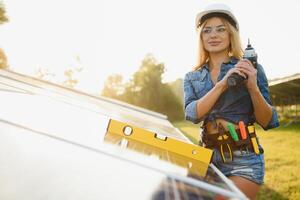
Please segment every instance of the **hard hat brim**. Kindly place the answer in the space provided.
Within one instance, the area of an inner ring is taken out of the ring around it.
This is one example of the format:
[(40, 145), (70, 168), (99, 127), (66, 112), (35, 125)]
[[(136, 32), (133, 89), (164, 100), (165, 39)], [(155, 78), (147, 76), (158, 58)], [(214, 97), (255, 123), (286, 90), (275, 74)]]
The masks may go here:
[(195, 22), (195, 26), (196, 30), (205, 20), (215, 16), (219, 16), (226, 19), (238, 30), (239, 30), (239, 25), (237, 20), (235, 16), (229, 10), (217, 9), (211, 9), (213, 10), (209, 10), (203, 11), (197, 14)]

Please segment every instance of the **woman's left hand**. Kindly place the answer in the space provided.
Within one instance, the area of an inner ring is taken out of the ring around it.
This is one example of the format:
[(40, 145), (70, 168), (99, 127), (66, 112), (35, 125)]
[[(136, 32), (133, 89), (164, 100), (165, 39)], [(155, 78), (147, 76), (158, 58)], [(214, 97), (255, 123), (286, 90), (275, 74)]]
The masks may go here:
[(236, 66), (237, 68), (248, 77), (245, 81), (246, 86), (248, 89), (249, 90), (256, 89), (257, 87), (257, 71), (249, 60), (245, 59), (241, 60), (236, 64)]

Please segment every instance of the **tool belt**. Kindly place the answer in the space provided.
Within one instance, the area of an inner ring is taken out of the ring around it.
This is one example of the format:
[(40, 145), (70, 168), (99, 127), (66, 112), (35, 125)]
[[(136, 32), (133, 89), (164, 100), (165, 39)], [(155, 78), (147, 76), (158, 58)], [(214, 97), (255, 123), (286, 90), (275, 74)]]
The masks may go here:
[(245, 126), (242, 121), (239, 124), (239, 129), (234, 129), (234, 125), (228, 122), (228, 126), (229, 131), (225, 131), (224, 127), (220, 124), (218, 124), (218, 133), (213, 134), (209, 134), (205, 132), (205, 127), (204, 130), (202, 141), (205, 147), (213, 149), (217, 149), (220, 153), (222, 157), (223, 163), (230, 161), (234, 159), (232, 152), (238, 150), (243, 154), (248, 154), (249, 152), (253, 152), (258, 155), (263, 153), (263, 149), (259, 148), (256, 134), (254, 125)]

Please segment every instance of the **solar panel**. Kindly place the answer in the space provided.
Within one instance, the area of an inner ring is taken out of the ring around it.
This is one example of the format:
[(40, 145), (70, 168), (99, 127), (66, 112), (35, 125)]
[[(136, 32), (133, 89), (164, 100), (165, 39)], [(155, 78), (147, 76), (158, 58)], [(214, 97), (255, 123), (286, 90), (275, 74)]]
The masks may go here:
[(174, 144), (183, 143), (191, 145), (188, 141), (163, 115), (111, 100), (97, 97), (9, 71), (0, 70), (0, 96), (1, 100), (0, 125), (0, 199), (134, 199), (215, 199), (221, 197), (225, 199), (245, 199), (244, 195), (218, 170), (211, 164), (199, 161), (203, 157), (195, 157), (170, 149), (129, 136), (117, 134), (109, 128), (113, 126), (112, 121), (127, 124), (134, 128), (139, 128), (147, 133), (160, 133), (156, 137), (157, 142), (163, 142), (165, 138), (171, 138), (167, 141), (174, 140)]

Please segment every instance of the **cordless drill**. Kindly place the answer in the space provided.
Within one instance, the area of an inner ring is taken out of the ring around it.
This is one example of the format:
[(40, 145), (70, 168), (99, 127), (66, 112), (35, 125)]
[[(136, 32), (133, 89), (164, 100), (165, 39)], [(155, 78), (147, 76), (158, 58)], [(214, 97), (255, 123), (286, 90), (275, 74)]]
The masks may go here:
[[(257, 67), (257, 55), (254, 49), (251, 45), (249, 39), (248, 40), (248, 44), (246, 49), (245, 50), (244, 54), (243, 59), (248, 59), (256, 69)], [(245, 79), (245, 78), (236, 73), (234, 73), (230, 75), (227, 80), (227, 83), (229, 87), (234, 87), (240, 85)]]

